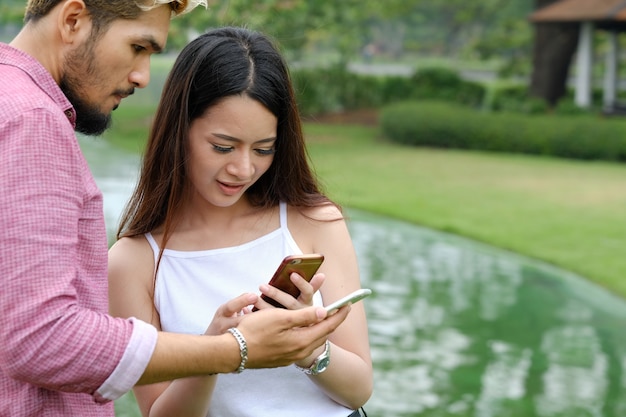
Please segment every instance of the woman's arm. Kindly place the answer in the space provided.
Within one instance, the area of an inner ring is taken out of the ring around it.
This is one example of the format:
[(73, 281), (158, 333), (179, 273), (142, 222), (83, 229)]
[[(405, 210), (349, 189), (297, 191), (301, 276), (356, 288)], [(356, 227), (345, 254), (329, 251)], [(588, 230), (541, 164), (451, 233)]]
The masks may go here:
[[(134, 238), (122, 238), (109, 250), (109, 289), (110, 313), (115, 316), (126, 317), (135, 317), (150, 323), (161, 331), (159, 316), (154, 306), (153, 291), (154, 258), (152, 250), (143, 236)], [(206, 416), (217, 375), (208, 376), (188, 377), (166, 382), (136, 386), (134, 392), (141, 412), (144, 417), (173, 416)]]
[[(346, 224), (339, 210), (330, 206), (307, 210), (304, 216), (292, 208), (289, 213), (289, 226), (292, 234), (303, 251), (321, 253), (326, 256), (320, 271), (327, 276), (320, 290), (325, 304), (332, 302), (361, 287), (356, 255)], [(350, 313), (342, 325), (337, 328), (329, 337), (330, 344), (330, 364), (323, 373), (309, 376), (329, 397), (351, 409), (355, 409), (363, 405), (370, 398), (373, 388), (373, 375), (364, 302), (358, 302), (352, 306)], [(311, 356), (295, 363), (307, 369), (324, 350), (323, 346), (314, 351)], [(319, 220), (311, 220), (308, 216)]]

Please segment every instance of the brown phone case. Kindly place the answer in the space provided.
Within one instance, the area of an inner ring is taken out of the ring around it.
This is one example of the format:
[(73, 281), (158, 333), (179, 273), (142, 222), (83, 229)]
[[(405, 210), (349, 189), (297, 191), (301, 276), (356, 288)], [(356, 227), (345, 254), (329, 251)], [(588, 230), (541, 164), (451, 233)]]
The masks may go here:
[[(321, 265), (325, 257), (320, 254), (304, 254), (302, 255), (291, 255), (284, 258), (269, 282), (269, 285), (273, 286), (291, 295), (295, 298), (299, 297), (300, 292), (298, 288), (291, 282), (290, 277), (291, 273), (296, 272), (309, 282)], [(262, 295), (261, 298), (274, 306), (280, 308), (286, 308), (282, 305), (269, 297)]]

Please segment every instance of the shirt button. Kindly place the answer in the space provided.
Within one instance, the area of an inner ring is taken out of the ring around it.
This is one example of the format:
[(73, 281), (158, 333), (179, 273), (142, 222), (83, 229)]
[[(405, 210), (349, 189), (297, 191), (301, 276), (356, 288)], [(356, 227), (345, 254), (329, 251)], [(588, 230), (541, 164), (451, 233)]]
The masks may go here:
[(71, 110), (67, 110), (66, 109), (65, 114), (68, 119), (72, 119), (73, 115), (72, 111)]

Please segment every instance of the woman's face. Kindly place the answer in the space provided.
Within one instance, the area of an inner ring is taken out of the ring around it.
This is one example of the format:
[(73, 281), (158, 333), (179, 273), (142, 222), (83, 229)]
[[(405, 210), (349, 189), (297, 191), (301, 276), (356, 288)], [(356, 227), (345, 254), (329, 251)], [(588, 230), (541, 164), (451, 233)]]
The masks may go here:
[(189, 151), (188, 172), (195, 196), (217, 207), (228, 207), (237, 202), (249, 187), (253, 184), (269, 169), (274, 157), (277, 128), (277, 118), (260, 103), (246, 96), (229, 96), (211, 107), (200, 117), (192, 121), (189, 133)]

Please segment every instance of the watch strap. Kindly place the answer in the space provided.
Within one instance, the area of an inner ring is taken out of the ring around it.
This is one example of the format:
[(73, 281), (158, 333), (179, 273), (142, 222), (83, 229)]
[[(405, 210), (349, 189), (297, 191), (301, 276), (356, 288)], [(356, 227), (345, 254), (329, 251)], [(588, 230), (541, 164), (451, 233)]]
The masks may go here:
[(316, 358), (310, 367), (306, 368), (295, 364), (296, 368), (308, 375), (317, 375), (323, 372), (327, 369), (330, 359), (330, 343), (327, 339), (325, 343), (325, 348), (323, 352)]

